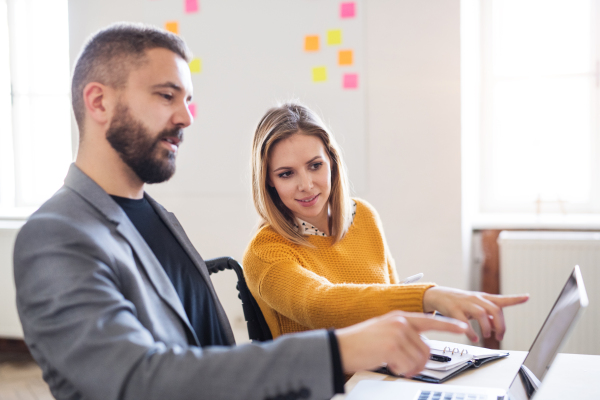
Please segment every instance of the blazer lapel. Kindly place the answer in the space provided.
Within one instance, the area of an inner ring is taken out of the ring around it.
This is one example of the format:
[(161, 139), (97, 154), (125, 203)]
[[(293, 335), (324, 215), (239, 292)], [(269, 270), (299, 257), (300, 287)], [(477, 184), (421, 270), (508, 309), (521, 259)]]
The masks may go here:
[(200, 346), (199, 341), (188, 319), (182, 304), (172, 284), (158, 260), (143, 238), (117, 203), (99, 186), (79, 169), (76, 165), (72, 164), (65, 180), (65, 185), (77, 193), (92, 205), (110, 221), (116, 225), (116, 230), (128, 241), (139, 260), (150, 281), (159, 295), (180, 318), (195, 341), (195, 345)]
[(205, 282), (216, 308), (218, 318), (231, 345), (235, 344), (235, 339), (229, 321), (220, 301), (212, 284), (208, 270), (204, 261), (187, 236), (181, 225), (173, 213), (167, 211), (149, 195), (145, 193), (146, 198), (174, 235), (198, 269)]
[(143, 238), (127, 217), (126, 219), (119, 224), (116, 229), (129, 243), (137, 256), (149, 279), (160, 296), (184, 322), (195, 341), (195, 345), (199, 346), (200, 344), (195, 332), (191, 326), (180, 299), (165, 271), (156, 257)]

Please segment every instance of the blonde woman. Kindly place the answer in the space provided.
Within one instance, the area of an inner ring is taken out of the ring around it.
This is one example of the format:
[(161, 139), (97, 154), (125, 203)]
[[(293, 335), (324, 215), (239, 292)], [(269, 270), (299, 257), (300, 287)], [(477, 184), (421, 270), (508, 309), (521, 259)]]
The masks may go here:
[[(243, 262), (248, 286), (259, 304), (274, 338), (287, 333), (323, 328), (342, 328), (394, 310), (414, 312), (438, 312), (465, 322), (473, 318), (479, 322), (483, 336), (490, 337), (493, 332), (500, 341), (505, 331), (502, 308), (527, 301), (528, 296), (500, 296), (477, 292), (470, 292), (437, 286), (431, 283), (401, 284), (385, 238), (381, 222), (375, 209), (364, 200), (350, 197), (346, 170), (340, 150), (329, 130), (315, 113), (300, 104), (285, 104), (269, 110), (259, 123), (254, 136), (252, 152), (252, 183), (254, 204), (263, 223), (246, 250)], [(472, 328), (466, 334), (474, 342), (479, 338)]]

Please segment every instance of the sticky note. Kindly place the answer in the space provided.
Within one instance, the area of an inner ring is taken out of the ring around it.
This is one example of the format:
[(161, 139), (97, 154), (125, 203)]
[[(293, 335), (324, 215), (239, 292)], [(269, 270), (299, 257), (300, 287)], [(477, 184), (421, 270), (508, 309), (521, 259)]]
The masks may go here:
[(201, 71), (201, 60), (198, 58), (194, 58), (190, 61), (189, 65), (191, 74), (192, 73), (200, 73)]
[(196, 116), (196, 104), (194, 103), (189, 103), (188, 106), (188, 108), (193, 118), (197, 117)]
[(341, 65), (352, 65), (353, 63), (353, 51), (351, 50), (340, 50), (338, 53), (338, 64)]
[(309, 35), (305, 37), (305, 42), (304, 47), (305, 51), (318, 51), (319, 49), (319, 36), (317, 35)]
[(198, 12), (199, 7), (198, 6), (198, 0), (184, 0), (185, 2), (185, 13), (194, 13)]
[(315, 67), (312, 69), (313, 81), (314, 82), (319, 82), (326, 81), (327, 79), (327, 70), (325, 66), (321, 66), (319, 67)]
[(179, 23), (176, 21), (169, 21), (165, 23), (165, 28), (166, 30), (175, 34), (179, 34)]
[(343, 75), (343, 88), (346, 89), (356, 89), (358, 86), (358, 74), (354, 73), (348, 73)]
[(328, 30), (327, 33), (327, 41), (328, 45), (337, 45), (341, 44), (342, 40), (342, 34), (341, 30), (337, 29), (335, 30)]
[(354, 18), (355, 16), (356, 9), (355, 4), (355, 2), (342, 2), (340, 6), (340, 17), (343, 18)]

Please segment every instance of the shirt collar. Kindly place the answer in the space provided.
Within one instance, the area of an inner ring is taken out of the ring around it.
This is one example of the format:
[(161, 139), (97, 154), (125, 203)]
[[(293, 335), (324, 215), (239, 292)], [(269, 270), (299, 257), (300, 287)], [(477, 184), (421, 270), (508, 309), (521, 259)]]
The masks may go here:
[[(296, 227), (301, 234), (306, 235), (312, 235), (325, 237), (329, 236), (325, 232), (321, 231), (311, 224), (299, 218), (296, 218)], [(353, 199), (353, 204), (352, 208), (351, 217), (348, 225), (352, 225), (355, 217), (357, 204)]]

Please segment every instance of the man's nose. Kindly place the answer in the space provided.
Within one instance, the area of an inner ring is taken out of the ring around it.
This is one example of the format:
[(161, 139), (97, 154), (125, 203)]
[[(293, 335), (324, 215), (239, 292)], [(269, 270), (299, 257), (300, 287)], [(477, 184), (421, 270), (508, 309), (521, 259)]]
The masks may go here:
[(174, 115), (174, 124), (183, 128), (190, 126), (194, 119), (194, 118), (190, 109), (190, 105), (186, 102), (178, 107)]

